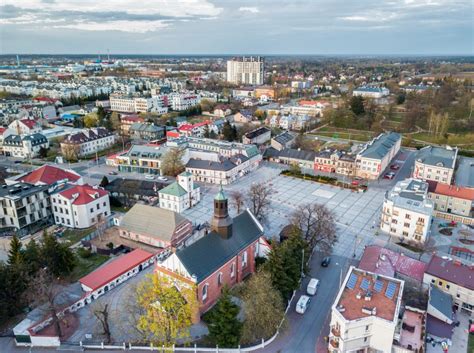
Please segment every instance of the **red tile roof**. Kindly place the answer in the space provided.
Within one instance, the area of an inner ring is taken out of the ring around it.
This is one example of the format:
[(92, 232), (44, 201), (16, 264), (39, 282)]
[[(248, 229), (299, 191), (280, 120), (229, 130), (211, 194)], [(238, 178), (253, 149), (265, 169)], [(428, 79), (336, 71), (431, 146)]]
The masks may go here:
[(71, 204), (78, 205), (84, 205), (94, 201), (98, 198), (108, 195), (107, 191), (101, 188), (95, 188), (89, 185), (85, 184), (86, 185), (75, 185), (63, 191), (60, 191), (59, 194), (69, 200), (73, 200)]
[(458, 260), (454, 260), (433, 255), (426, 269), (426, 273), (436, 277), (440, 278), (471, 290), (474, 290), (474, 265), (467, 265)]
[(100, 288), (114, 280), (118, 277), (142, 263), (151, 258), (153, 254), (141, 249), (136, 249), (125, 255), (123, 255), (111, 262), (92, 272), (79, 280), (80, 283), (92, 289), (93, 291)]
[(404, 255), (376, 245), (366, 246), (358, 268), (368, 271), (387, 276), (392, 277), (397, 273), (416, 280), (422, 282), (424, 273), (426, 269), (426, 264), (420, 261), (416, 260)]
[(44, 102), (54, 103), (58, 101), (60, 100), (58, 100), (53, 98), (45, 97), (38, 97), (34, 98), (35, 101), (39, 101)]
[(33, 184), (39, 183), (49, 185), (61, 180), (67, 179), (71, 182), (75, 182), (81, 178), (81, 176), (73, 171), (65, 170), (49, 165), (45, 165), (27, 174), (18, 180), (25, 182)]
[(35, 127), (36, 127), (37, 123), (35, 120), (29, 119), (21, 119), (20, 122), (21, 122), (26, 126), (31, 129)]
[(474, 189), (470, 188), (460, 187), (455, 186), (441, 183), (437, 183), (436, 187), (435, 188), (434, 193), (442, 195), (454, 197), (462, 199), (470, 200), (474, 200)]
[(3, 134), (6, 130), (6, 128), (2, 127), (0, 127), (0, 134)]

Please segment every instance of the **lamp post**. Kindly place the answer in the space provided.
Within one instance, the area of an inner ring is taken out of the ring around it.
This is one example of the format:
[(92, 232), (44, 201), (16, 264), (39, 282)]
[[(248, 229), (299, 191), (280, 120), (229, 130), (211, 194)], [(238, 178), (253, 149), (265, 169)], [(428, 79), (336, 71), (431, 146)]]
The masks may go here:
[(359, 236), (356, 236), (354, 243), (353, 259), (354, 258), (356, 257), (356, 251), (357, 247), (360, 243), (362, 239), (359, 238)]

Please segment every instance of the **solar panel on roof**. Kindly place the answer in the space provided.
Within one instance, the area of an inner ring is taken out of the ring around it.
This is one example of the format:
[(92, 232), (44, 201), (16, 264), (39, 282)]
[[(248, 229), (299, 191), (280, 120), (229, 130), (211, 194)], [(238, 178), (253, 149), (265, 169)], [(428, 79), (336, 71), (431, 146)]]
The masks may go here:
[(383, 282), (379, 280), (377, 280), (374, 285), (374, 290), (379, 293), (382, 291), (383, 286)]
[(386, 289), (385, 294), (385, 295), (387, 298), (392, 299), (395, 293), (396, 288), (396, 284), (392, 282), (389, 282)]
[(368, 289), (370, 285), (370, 281), (368, 279), (364, 278), (363, 278), (361, 283), (360, 286), (361, 289), (366, 290)]
[(352, 273), (349, 278), (348, 283), (347, 281), (346, 287), (350, 289), (354, 289), (357, 282), (358, 276)]

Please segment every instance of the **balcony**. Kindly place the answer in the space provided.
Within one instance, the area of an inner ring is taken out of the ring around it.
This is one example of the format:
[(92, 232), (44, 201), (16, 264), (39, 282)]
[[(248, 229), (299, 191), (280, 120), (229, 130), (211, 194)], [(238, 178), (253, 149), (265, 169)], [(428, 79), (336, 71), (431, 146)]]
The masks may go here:
[(340, 330), (337, 328), (333, 326), (331, 329), (331, 334), (336, 337), (340, 337), (341, 335)]
[(330, 338), (329, 344), (330, 342), (330, 346), (336, 349), (340, 348), (339, 347), (339, 342), (337, 340), (331, 339)]

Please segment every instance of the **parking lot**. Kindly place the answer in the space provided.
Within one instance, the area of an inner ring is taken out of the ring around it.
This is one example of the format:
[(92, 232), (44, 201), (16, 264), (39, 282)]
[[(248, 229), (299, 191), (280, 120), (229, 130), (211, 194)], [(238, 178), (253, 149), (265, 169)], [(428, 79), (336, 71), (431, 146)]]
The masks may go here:
[[(384, 196), (384, 190), (377, 188), (370, 188), (366, 193), (359, 193), (337, 187), (280, 175), (281, 168), (279, 166), (265, 165), (235, 183), (223, 188), (229, 197), (231, 215), (235, 215), (235, 208), (232, 202), (231, 193), (237, 190), (244, 193), (249, 189), (252, 183), (264, 182), (272, 187), (274, 191), (270, 198), (271, 202), (266, 219), (263, 223), (265, 230), (265, 235), (269, 238), (278, 237), (282, 228), (290, 222), (291, 216), (298, 206), (309, 203), (315, 203), (325, 205), (334, 212), (337, 223), (339, 241), (334, 250), (334, 254), (344, 256), (353, 256), (354, 250), (358, 256), (363, 250), (364, 246), (373, 242), (382, 243), (388, 238), (382, 235), (376, 236), (380, 214), (380, 210)], [(199, 204), (182, 214), (196, 224), (201, 224), (211, 220), (213, 209), (213, 199), (218, 190), (219, 186), (215, 185), (203, 187), (203, 196)]]

